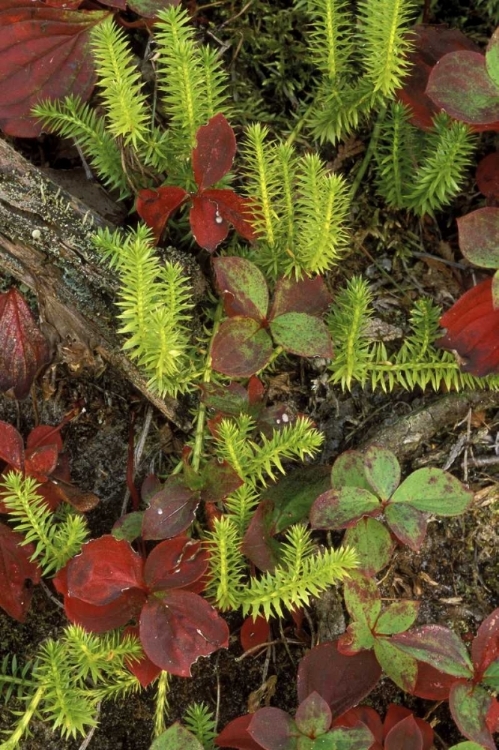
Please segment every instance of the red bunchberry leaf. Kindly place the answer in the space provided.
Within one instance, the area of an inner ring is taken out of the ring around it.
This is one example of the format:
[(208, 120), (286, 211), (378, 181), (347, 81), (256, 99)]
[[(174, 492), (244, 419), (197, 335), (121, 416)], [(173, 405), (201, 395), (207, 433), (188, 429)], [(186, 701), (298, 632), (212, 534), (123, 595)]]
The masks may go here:
[(18, 471), (24, 470), (24, 450), (23, 441), (21, 436), (14, 426), (6, 422), (0, 421), (0, 460), (5, 462)]
[(173, 539), (169, 539), (156, 546), (148, 556), (144, 568), (144, 579), (150, 593), (172, 589), (185, 588), (197, 581), (205, 574), (208, 564), (208, 551), (202, 548), (201, 542), (184, 536), (180, 536)]
[[(83, 0), (45, 0), (45, 5), (48, 7), (60, 8), (69, 9), (76, 9), (82, 4)], [(125, 3), (123, 0), (123, 10), (125, 7)], [(106, 5), (106, 2), (101, 3)]]
[(215, 743), (220, 747), (236, 748), (236, 750), (262, 750), (262, 746), (253, 739), (247, 731), (250, 723), (253, 718), (253, 714), (248, 714), (243, 716), (238, 717), (229, 723), (215, 739)]
[(407, 57), (410, 67), (409, 75), (404, 79), (404, 87), (397, 92), (398, 99), (411, 108), (412, 116), (412, 123), (416, 126), (423, 129), (431, 129), (433, 117), (440, 110), (425, 92), (430, 72), (439, 59), (448, 53), (457, 50), (468, 50), (479, 52), (477, 45), (457, 29), (447, 28), (442, 25), (434, 26), (425, 24), (415, 26), (410, 33), (411, 43), (414, 47)]
[[(145, 688), (155, 680), (160, 675), (162, 670), (156, 665), (144, 654), (139, 660), (133, 659), (127, 659), (125, 663), (130, 672), (138, 679), (142, 687)], [(123, 640), (128, 636), (134, 636), (138, 641), (140, 638), (140, 632), (138, 626), (128, 626), (123, 633)]]
[(499, 654), (499, 608), (493, 611), (481, 624), (478, 630), (477, 634), (472, 643), (471, 650), (476, 679), (480, 681), (483, 674), (494, 660), (498, 658)]
[(144, 189), (139, 192), (136, 205), (137, 212), (147, 225), (153, 231), (156, 243), (158, 243), (160, 239), (170, 215), (187, 199), (188, 193), (183, 189), (179, 187), (171, 187), (166, 186), (155, 189)]
[(213, 263), (218, 288), (224, 300), (225, 311), (229, 317), (242, 316), (259, 321), (266, 319), (269, 303), (269, 294), (265, 277), (257, 266), (244, 258), (229, 257), (227, 258), (214, 258)]
[(58, 450), (56, 445), (42, 445), (27, 451), (25, 455), (25, 472), (40, 482), (46, 482), (48, 479), (48, 475), (52, 473), (56, 467), (58, 459)]
[(121, 627), (133, 620), (137, 619), (146, 599), (146, 592), (139, 589), (129, 589), (108, 604), (101, 606), (97, 606), (74, 597), (66, 596), (64, 600), (64, 606), (65, 614), (72, 623), (80, 625), (88, 632), (101, 633)]
[(328, 731), (331, 725), (332, 717), (330, 708), (324, 699), (314, 690), (299, 706), (295, 715), (295, 722), (300, 732), (304, 735), (313, 738), (323, 735)]
[(440, 319), (440, 325), (446, 329), (446, 334), (435, 342), (439, 347), (456, 351), (464, 362), (461, 366), (462, 370), (480, 377), (499, 371), (499, 341), (498, 337), (499, 323), (499, 310), (494, 309), (492, 299), (492, 279), (489, 278), (474, 287), (463, 295)]
[[(401, 747), (405, 750), (424, 750), (425, 747), (421, 730), (415, 720), (414, 716), (410, 715), (396, 723), (386, 734), (384, 745), (385, 750), (400, 750)], [(426, 747), (431, 748), (433, 743)]]
[(290, 312), (273, 319), (270, 323), (270, 328), (272, 335), (276, 342), (283, 347), (286, 351), (302, 357), (318, 357), (329, 359), (333, 358), (333, 348), (330, 334), (324, 322), (316, 317), (305, 313), (297, 312)]
[(191, 666), (201, 656), (206, 656), (221, 648), (227, 648), (229, 632), (227, 625), (214, 608), (209, 605), (207, 601), (198, 595), (188, 591), (174, 590), (162, 596), (150, 596), (142, 610), (140, 621), (140, 638), (145, 652), (150, 659), (161, 668), (175, 675), (187, 677), (191, 675)]
[(173, 476), (168, 479), (160, 490), (152, 497), (143, 517), (142, 532), (143, 538), (147, 540), (155, 540), (172, 538), (186, 530), (195, 518), (195, 513), (200, 501), (200, 492), (192, 490), (186, 486), (184, 478), (179, 476)]
[(223, 321), (213, 340), (212, 351), (212, 361), (213, 369), (230, 377), (249, 377), (265, 367), (271, 357), (273, 349), (271, 338), (265, 329), (261, 327), (259, 322), (247, 317), (234, 317)]
[(203, 483), (201, 495), (204, 503), (210, 503), (222, 501), (228, 496), (242, 486), (243, 481), (228, 462), (210, 461), (205, 466), (202, 471), (202, 477)]
[(412, 694), (425, 699), (439, 701), (448, 699), (451, 686), (456, 682), (456, 677), (440, 672), (429, 664), (422, 662), (417, 662), (418, 671), (415, 685), (411, 692)]
[[(145, 18), (155, 18), (158, 14), (159, 11), (164, 9), (168, 6), (177, 6), (180, 0), (128, 0), (128, 3), (123, 0), (112, 0), (112, 6), (121, 8), (123, 4), (125, 10), (126, 7), (132, 11)], [(103, 4), (111, 4), (109, 0)]]
[(477, 743), (488, 750), (496, 750), (497, 746), (487, 725), (487, 716), (494, 699), (486, 690), (479, 686), (468, 682), (456, 682), (451, 689), (449, 699), (449, 705), (452, 716), (461, 733), (468, 739)]
[(365, 725), (371, 732), (375, 742), (370, 746), (368, 750), (383, 750), (383, 726), (380, 718), (377, 712), (373, 708), (366, 706), (358, 706), (347, 711), (333, 722), (333, 726), (352, 727), (357, 726), (359, 722)]
[(473, 668), (467, 651), (461, 639), (452, 631), (442, 626), (434, 625), (425, 625), (406, 632), (392, 636), (391, 641), (396, 647), (419, 661), (425, 662), (445, 673), (455, 677), (468, 679), (473, 677)]
[(0, 608), (4, 609), (9, 615), (20, 622), (24, 622), (29, 608), (32, 595), (32, 586), (40, 582), (41, 578), (41, 571), (37, 563), (29, 561), (35, 551), (33, 544), (23, 544), (24, 538), (22, 534), (15, 532), (4, 524), (0, 522)]
[(483, 195), (496, 201), (499, 201), (499, 153), (498, 151), (489, 154), (479, 162), (476, 172), (476, 181), (478, 188)]
[(233, 226), (240, 235), (250, 242), (256, 241), (256, 234), (251, 221), (254, 214), (254, 203), (249, 199), (241, 196), (229, 189), (207, 189), (201, 194), (215, 204), (220, 215), (224, 220)]
[(37, 137), (42, 129), (41, 125), (31, 114), (32, 107), (41, 99), (60, 99), (69, 94), (78, 95), (84, 102), (89, 98), (95, 83), (95, 75), (89, 37), (91, 29), (110, 15), (104, 11), (82, 11), (48, 7), (37, 0), (33, 2), (11, 2), (3, 0), (0, 12), (0, 53), (2, 61), (2, 71), (0, 77), (0, 128), (9, 135), (20, 137)]
[[(23, 399), (28, 395), (34, 379), (41, 368), (48, 363), (50, 359), (47, 341), (38, 328), (31, 312), (23, 297), (17, 289), (13, 288), (0, 296), (0, 391), (6, 391), (12, 389), (14, 396), (18, 399)], [(0, 11), (0, 39), (2, 32)]]
[(241, 551), (260, 570), (266, 572), (273, 572), (279, 561), (279, 557), (280, 547), (279, 543), (272, 538), (272, 533), (275, 533), (274, 528), (271, 532), (271, 518), (272, 504), (270, 500), (261, 499), (244, 535)]
[(276, 285), (273, 304), (269, 319), (271, 320), (285, 313), (294, 312), (308, 313), (313, 316), (319, 316), (326, 312), (331, 302), (331, 297), (320, 275), (313, 278), (307, 277), (298, 281), (290, 277), (286, 277), (279, 280)]
[[(418, 718), (413, 715), (412, 711), (402, 706), (391, 703), (388, 708), (383, 725), (384, 736), (386, 736), (401, 722), (408, 718), (412, 718), (421, 733), (422, 743), (422, 750), (432, 750), (434, 733), (428, 722)], [(399, 748), (403, 747), (405, 750), (406, 746), (403, 742), (396, 747), (391, 737), (391, 744), (394, 750), (395, 747)], [(407, 748), (411, 747), (409, 741)], [(410, 740), (411, 735), (409, 732), (408, 736)]]
[(338, 652), (336, 642), (328, 642), (311, 649), (299, 663), (297, 688), (298, 688), (298, 701), (302, 701), (311, 693), (316, 690), (324, 699), (331, 709), (333, 718), (341, 715), (348, 709), (359, 703), (365, 696), (369, 694), (379, 680), (381, 673), (381, 667), (372, 651), (364, 651), (354, 656), (344, 656)]
[(270, 625), (264, 616), (260, 615), (255, 619), (251, 616), (246, 617), (241, 628), (240, 635), (240, 641), (243, 649), (246, 651), (255, 647), (266, 643), (269, 641), (270, 633)]
[(486, 722), (488, 728), (491, 733), (499, 733), (499, 702), (497, 698), (491, 704), (487, 713)]
[(461, 252), (468, 260), (476, 265), (489, 268), (499, 268), (499, 208), (491, 207), (485, 207), (474, 211), (458, 219), (459, 244)]
[(223, 217), (220, 212), (217, 203), (206, 197), (204, 193), (192, 197), (192, 207), (190, 211), (189, 218), (191, 228), (195, 241), (204, 249), (211, 253), (213, 253), (221, 242), (226, 239), (229, 231), (229, 224)]
[(296, 742), (297, 730), (295, 722), (288, 713), (280, 709), (270, 707), (257, 710), (248, 726), (248, 734), (265, 750), (296, 750), (297, 746)]
[(488, 129), (497, 129), (499, 118), (499, 88), (488, 74), (484, 55), (470, 51), (455, 51), (447, 54), (436, 64), (430, 75), (426, 92), (437, 106), (444, 110), (452, 117), (472, 125), (487, 126)]
[(269, 303), (269, 295), (266, 281), (261, 271), (251, 262), (243, 258), (231, 257), (214, 258), (213, 263), (218, 288), (224, 300), (225, 311), (229, 317), (240, 316), (251, 318), (258, 322), (266, 319)]
[(58, 452), (62, 452), (63, 448), (63, 441), (60, 432), (60, 428), (64, 425), (62, 424), (55, 427), (48, 425), (40, 425), (34, 428), (29, 434), (26, 441), (26, 449), (33, 449), (42, 446), (52, 445), (56, 446)]
[(101, 537), (90, 541), (83, 545), (82, 552), (70, 561), (67, 567), (67, 587), (69, 596), (97, 606), (106, 605), (119, 597), (128, 589), (145, 588), (142, 574), (143, 566), (143, 560), (132, 548), (128, 542), (116, 540), (112, 535), (104, 535)]
[(220, 181), (230, 170), (236, 153), (236, 139), (233, 131), (223, 114), (219, 113), (211, 118), (207, 124), (199, 128), (197, 132), (197, 144), (192, 153), (192, 162), (195, 181), (201, 191)]

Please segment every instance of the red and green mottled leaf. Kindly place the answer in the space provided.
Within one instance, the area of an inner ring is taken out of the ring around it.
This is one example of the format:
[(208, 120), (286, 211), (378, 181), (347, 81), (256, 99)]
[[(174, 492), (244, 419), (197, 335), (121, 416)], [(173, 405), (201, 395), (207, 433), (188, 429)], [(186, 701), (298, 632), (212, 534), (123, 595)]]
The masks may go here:
[(111, 532), (114, 537), (119, 540), (124, 540), (131, 542), (141, 536), (144, 511), (138, 511), (128, 513), (118, 519), (113, 526)]
[(480, 377), (499, 371), (499, 344), (497, 332), (499, 328), (499, 309), (494, 309), (492, 295), (492, 279), (489, 278), (474, 287), (463, 295), (440, 319), (440, 325), (447, 330), (445, 336), (435, 341), (436, 345), (443, 348), (457, 351), (460, 357), (464, 362), (461, 367), (464, 371)]
[(203, 502), (214, 502), (223, 501), (226, 497), (234, 492), (243, 484), (243, 480), (239, 476), (232, 466), (226, 461), (220, 462), (213, 460), (208, 463), (203, 467), (202, 474), (202, 479), (203, 483), (201, 492)]
[(481, 624), (479, 628), (476, 636), (473, 640), (471, 648), (472, 659), (475, 671), (475, 675), (479, 678), (482, 673), (488, 668), (491, 663), (499, 657), (499, 608), (493, 611)]
[(90, 541), (83, 545), (82, 552), (69, 562), (67, 568), (67, 588), (69, 596), (80, 599), (85, 602), (98, 606), (106, 605), (119, 597), (126, 590), (136, 588), (145, 588), (142, 574), (143, 566), (143, 560), (132, 548), (128, 542), (116, 540), (112, 535), (104, 535), (101, 537)]
[(487, 72), (485, 58), (482, 54), (470, 51), (458, 51), (448, 53), (434, 67), (430, 75), (426, 92), (437, 106), (443, 109), (452, 117), (472, 125), (495, 125), (499, 119), (499, 87), (492, 81)]
[(383, 726), (378, 713), (373, 708), (363, 705), (350, 709), (334, 721), (335, 726), (351, 727), (358, 726), (359, 722), (368, 727), (375, 741), (372, 745), (369, 746), (369, 750), (383, 750), (382, 744), (383, 742)]
[(357, 621), (350, 624), (344, 634), (341, 635), (338, 640), (338, 651), (342, 654), (348, 656), (354, 655), (364, 650), (369, 650), (373, 648), (375, 643), (375, 639), (368, 625), (364, 622)]
[(376, 638), (374, 646), (374, 653), (385, 674), (397, 685), (406, 692), (412, 693), (416, 682), (418, 669), (416, 659), (406, 653), (403, 653), (394, 646), (390, 640), (383, 638)]
[(39, 2), (28, 2), (12, 3), (3, 1), (0, 13), (0, 55), (3, 63), (0, 78), (0, 128), (9, 135), (20, 137), (37, 137), (42, 132), (42, 125), (31, 114), (32, 107), (42, 99), (60, 99), (69, 94), (76, 95), (85, 102), (90, 96), (95, 84), (95, 73), (89, 38), (91, 29), (110, 15), (106, 11), (82, 11), (47, 7)]
[(399, 649), (420, 661), (426, 662), (442, 672), (458, 678), (473, 678), (473, 667), (467, 651), (462, 641), (454, 632), (442, 626), (434, 625), (425, 625), (408, 632), (392, 636), (392, 643)]
[(450, 688), (449, 705), (453, 718), (461, 733), (470, 740), (478, 743), (488, 750), (496, 750), (496, 745), (486, 722), (488, 712), (494, 699), (480, 686), (464, 682), (458, 682)]
[[(0, 294), (0, 391), (6, 391), (12, 389), (13, 395), (18, 399), (23, 399), (28, 396), (33, 382), (40, 369), (50, 361), (49, 348), (47, 341), (40, 331), (27, 304), (19, 291), (12, 287), (8, 292)], [(0, 41), (3, 30), (0, 25)]]
[(364, 456), (361, 452), (350, 450), (342, 453), (338, 456), (333, 465), (331, 473), (331, 485), (333, 489), (346, 486), (357, 487), (368, 491), (372, 493), (372, 488), (367, 480), (365, 473), (364, 460)]
[(406, 600), (401, 600), (390, 604), (380, 615), (377, 620), (375, 627), (376, 635), (390, 635), (403, 632), (409, 629), (413, 624), (417, 617), (420, 603), (416, 601)]
[(142, 527), (142, 537), (147, 540), (155, 540), (172, 538), (186, 530), (194, 520), (196, 511), (200, 501), (200, 491), (195, 491), (186, 486), (184, 478), (179, 476), (172, 476), (165, 483), (162, 489), (151, 498), (149, 506), (144, 513)]
[(236, 316), (248, 317), (260, 322), (266, 318), (269, 304), (269, 295), (266, 281), (261, 271), (252, 263), (244, 258), (234, 257), (223, 257), (213, 259), (216, 280), (218, 288), (224, 299), (226, 314), (231, 317)]
[(227, 625), (214, 608), (200, 596), (188, 591), (174, 590), (162, 597), (150, 596), (142, 610), (140, 621), (140, 638), (145, 652), (152, 662), (172, 674), (189, 678), (192, 664), (201, 656), (206, 656), (221, 648), (227, 648), (229, 632)]
[(18, 471), (22, 471), (24, 467), (24, 447), (22, 437), (14, 426), (4, 421), (0, 421), (0, 460), (4, 461), (10, 466)]
[(293, 524), (302, 522), (308, 518), (311, 507), (316, 498), (329, 486), (329, 471), (327, 467), (317, 465), (301, 467), (284, 476), (275, 484), (266, 489), (262, 495), (262, 501), (267, 500), (272, 501), (271, 524), (275, 534), (280, 533)]
[(305, 313), (297, 312), (290, 312), (273, 319), (270, 323), (270, 328), (273, 338), (286, 351), (302, 357), (320, 357), (328, 359), (333, 358), (333, 348), (330, 334), (324, 322), (316, 317)]
[(272, 342), (266, 330), (260, 326), (258, 321), (245, 317), (236, 317), (223, 321), (213, 340), (212, 351), (212, 363), (213, 369), (230, 377), (249, 377), (265, 367), (268, 363), (271, 357), (273, 349)]
[(473, 497), (472, 492), (468, 490), (452, 475), (440, 469), (431, 467), (420, 469), (409, 475), (394, 493), (391, 500), (392, 503), (406, 503), (421, 511), (446, 516), (453, 516), (463, 514), (471, 504)]
[(313, 528), (320, 529), (339, 529), (349, 527), (364, 516), (377, 514), (382, 510), (379, 501), (371, 492), (355, 487), (345, 486), (341, 488), (329, 490), (318, 497), (311, 508), (310, 515), (310, 523)]
[(498, 27), (489, 41), (487, 48), (485, 57), (486, 59), (486, 69), (489, 76), (497, 87), (499, 88), (499, 27)]
[(215, 744), (221, 747), (236, 748), (236, 750), (261, 750), (261, 746), (251, 737), (247, 731), (250, 723), (253, 718), (254, 714), (246, 714), (231, 721), (215, 739)]
[(132, 11), (145, 18), (154, 18), (158, 15), (159, 11), (164, 9), (168, 6), (177, 6), (180, 0), (128, 0), (126, 3), (125, 0), (111, 0), (103, 4), (109, 4), (113, 7), (117, 7), (125, 9), (127, 7)]
[(400, 466), (396, 457), (391, 451), (375, 445), (369, 447), (365, 453), (364, 458), (364, 469), (366, 478), (372, 488), (379, 497), (383, 500), (388, 500), (391, 496), (399, 484), (401, 475)]
[(491, 207), (484, 207), (467, 214), (457, 220), (459, 236), (459, 243), (462, 253), (468, 260), (476, 265), (491, 268), (499, 268), (499, 208)]
[(272, 309), (269, 317), (271, 320), (281, 315), (291, 312), (297, 312), (306, 313), (313, 316), (319, 316), (326, 312), (331, 301), (331, 297), (321, 276), (298, 280), (288, 277), (280, 279), (276, 285)]
[(299, 705), (295, 715), (295, 721), (299, 731), (304, 735), (313, 738), (323, 735), (327, 732), (331, 725), (332, 718), (331, 711), (327, 703), (318, 693), (314, 691)]
[[(480, 161), (477, 168), (475, 177), (478, 188), (484, 196), (499, 202), (499, 152), (497, 151), (489, 154)], [(458, 226), (460, 220), (458, 218)]]
[(39, 583), (41, 579), (41, 571), (37, 563), (29, 560), (34, 555), (35, 549), (33, 544), (24, 544), (24, 535), (14, 531), (4, 524), (0, 522), (0, 607), (12, 617), (20, 622), (24, 622), (30, 605), (33, 590), (32, 586)]
[(148, 750), (203, 750), (203, 746), (193, 733), (191, 732), (178, 722), (175, 722), (164, 732), (155, 739)]
[(364, 697), (370, 693), (378, 681), (381, 674), (381, 669), (372, 651), (364, 651), (354, 656), (345, 656), (339, 653), (335, 642), (328, 642), (311, 649), (299, 663), (297, 685), (299, 702), (303, 701), (312, 691), (317, 691), (324, 699), (330, 707), (334, 719), (350, 708), (358, 704)]
[(344, 588), (344, 595), (346, 607), (350, 615), (354, 620), (365, 623), (371, 629), (373, 629), (381, 609), (381, 597), (376, 582), (370, 578), (357, 574), (353, 574), (345, 581)]
[(439, 671), (429, 664), (419, 661), (417, 662), (418, 670), (416, 683), (412, 693), (417, 696), (429, 700), (442, 701), (446, 701), (449, 695), (451, 686), (455, 683), (457, 678)]
[(345, 545), (353, 547), (356, 552), (359, 563), (359, 571), (368, 576), (374, 576), (390, 562), (395, 543), (387, 528), (377, 519), (366, 517), (361, 519), (354, 525), (347, 529), (344, 539)]
[(268, 642), (270, 637), (270, 627), (269, 623), (264, 616), (260, 615), (254, 619), (252, 616), (246, 617), (241, 628), (240, 635), (240, 640), (243, 650), (247, 651), (257, 646), (259, 646)]
[(199, 189), (203, 190), (220, 181), (231, 168), (236, 152), (236, 139), (233, 131), (223, 114), (219, 113), (211, 118), (207, 124), (199, 128), (196, 135), (197, 143), (192, 153), (192, 161), (195, 180)]
[(297, 739), (298, 731), (294, 720), (283, 710), (276, 708), (263, 708), (255, 712), (247, 730), (250, 736), (265, 750), (297, 750)]
[(423, 513), (409, 504), (397, 503), (389, 503), (385, 509), (385, 518), (391, 530), (400, 542), (408, 546), (413, 550), (417, 552), (420, 548), (426, 535), (427, 523), (427, 514)]
[(144, 580), (150, 592), (181, 588), (187, 587), (199, 579), (205, 574), (208, 564), (208, 555), (207, 550), (203, 549), (201, 542), (184, 536), (180, 536), (173, 539), (169, 539), (155, 546), (148, 556), (144, 566)]
[(136, 205), (137, 212), (147, 225), (153, 232), (157, 244), (160, 239), (170, 215), (187, 199), (188, 193), (183, 189), (179, 187), (171, 187), (165, 186), (155, 189), (144, 189), (139, 192)]

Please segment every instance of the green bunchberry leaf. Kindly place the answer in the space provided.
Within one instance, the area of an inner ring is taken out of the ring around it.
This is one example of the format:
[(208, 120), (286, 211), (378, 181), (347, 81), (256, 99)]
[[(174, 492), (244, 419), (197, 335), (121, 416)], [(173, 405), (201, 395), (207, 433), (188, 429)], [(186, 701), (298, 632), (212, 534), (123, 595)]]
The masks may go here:
[(266, 489), (262, 495), (260, 502), (271, 501), (273, 505), (270, 521), (275, 534), (280, 533), (293, 524), (302, 522), (308, 518), (311, 506), (317, 497), (318, 493), (324, 492), (329, 485), (329, 472), (325, 466), (304, 466), (286, 475), (275, 484)]
[(407, 600), (403, 600), (392, 603), (385, 611), (381, 613), (376, 622), (375, 629), (377, 635), (389, 635), (404, 632), (413, 624), (417, 616), (419, 608), (419, 602)]
[(223, 298), (226, 312), (229, 317), (238, 316), (244, 316), (260, 322), (267, 317), (269, 302), (269, 296), (267, 284), (265, 278), (257, 266), (244, 258), (236, 257), (213, 258), (217, 286)]
[(418, 510), (425, 512), (448, 516), (454, 516), (463, 513), (471, 504), (473, 496), (471, 492), (465, 489), (457, 479), (445, 471), (435, 468), (424, 468), (416, 471), (406, 478), (394, 493), (391, 499), (391, 503), (407, 503)]
[[(371, 747), (374, 739), (373, 735), (367, 726), (348, 728), (337, 727), (333, 729), (323, 738), (318, 738), (315, 742), (313, 750), (364, 750)], [(331, 745), (321, 744), (322, 739), (327, 739), (332, 741)]]
[(153, 741), (150, 750), (203, 750), (203, 747), (199, 740), (188, 730), (179, 723), (177, 721)]
[(498, 27), (489, 41), (486, 52), (486, 65), (487, 73), (498, 88), (499, 88), (499, 27)]
[(259, 322), (249, 317), (234, 317), (224, 321), (221, 325), (213, 341), (212, 352), (212, 363), (214, 369), (230, 377), (248, 377), (260, 370), (267, 365), (271, 357), (273, 349), (272, 342), (266, 330), (261, 327)]
[(360, 651), (373, 649), (375, 645), (375, 639), (368, 625), (364, 622), (357, 621), (350, 624), (345, 632), (340, 638), (338, 644), (338, 648), (342, 654), (349, 656), (359, 653)]
[(289, 312), (274, 318), (270, 323), (270, 329), (274, 340), (287, 351), (302, 357), (319, 357), (331, 359), (333, 355), (333, 349), (330, 335), (324, 322), (315, 316), (300, 312)]
[(482, 680), (483, 684), (491, 688), (496, 691), (499, 691), (499, 659), (495, 659), (485, 671), (483, 675)]
[(359, 571), (368, 576), (373, 576), (386, 566), (390, 561), (395, 543), (387, 528), (378, 520), (368, 517), (363, 517), (355, 525), (347, 529), (344, 539), (345, 544), (355, 549), (359, 562)]
[(359, 488), (346, 486), (336, 490), (332, 489), (319, 496), (312, 506), (310, 514), (310, 523), (313, 528), (324, 529), (337, 529), (344, 528), (352, 524), (364, 516), (380, 512), (381, 508), (379, 501), (371, 492)]
[(471, 741), (467, 741), (457, 744), (459, 745), (454, 745), (448, 750), (483, 750), (483, 746)]
[(377, 659), (385, 673), (403, 690), (410, 693), (412, 692), (416, 683), (418, 671), (416, 659), (409, 655), (400, 651), (392, 644), (390, 640), (383, 638), (378, 638), (375, 640), (374, 651)]
[(427, 515), (416, 509), (412, 505), (400, 503), (389, 503), (385, 509), (385, 518), (392, 531), (400, 542), (407, 545), (412, 549), (417, 552), (420, 548), (425, 538), (427, 525)]
[(353, 619), (359, 622), (365, 623), (369, 628), (373, 628), (380, 613), (381, 609), (381, 597), (376, 582), (370, 578), (357, 574), (353, 574), (350, 578), (345, 581), (344, 588), (344, 595), (346, 608)]
[(485, 690), (480, 686), (465, 682), (458, 682), (450, 688), (449, 705), (453, 718), (462, 734), (469, 739), (480, 744), (484, 748), (488, 750), (496, 750), (496, 745), (486, 722), (487, 715), (495, 699)]
[(394, 454), (388, 450), (378, 446), (371, 446), (366, 452), (364, 456), (364, 469), (367, 480), (373, 489), (380, 498), (385, 501), (389, 499), (399, 484), (401, 474), (399, 462)]
[(367, 480), (365, 472), (364, 457), (360, 451), (344, 451), (334, 462), (331, 473), (331, 485), (333, 489), (346, 486), (357, 487), (372, 492), (372, 488)]
[(397, 648), (419, 660), (428, 664), (442, 672), (461, 678), (471, 679), (474, 673), (472, 664), (466, 648), (460, 638), (452, 631), (442, 626), (434, 625), (425, 625), (408, 632), (392, 636), (391, 641)]
[(296, 712), (295, 721), (299, 731), (304, 735), (313, 738), (318, 737), (325, 734), (331, 726), (332, 718), (331, 710), (326, 702), (318, 693), (314, 691), (300, 704)]

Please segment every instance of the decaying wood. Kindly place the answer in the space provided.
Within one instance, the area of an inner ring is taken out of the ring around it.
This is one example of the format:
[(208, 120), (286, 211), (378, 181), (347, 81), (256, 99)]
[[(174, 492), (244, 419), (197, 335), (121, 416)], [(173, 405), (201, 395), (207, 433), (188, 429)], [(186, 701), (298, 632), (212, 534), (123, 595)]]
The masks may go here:
[(113, 301), (116, 290), (116, 278), (101, 262), (90, 240), (96, 228), (111, 225), (82, 201), (59, 186), (26, 160), (4, 141), (0, 139), (0, 274), (9, 274), (32, 289), (37, 295), (41, 319), (58, 352), (59, 358), (73, 368), (100, 369), (104, 362), (119, 370), (145, 397), (169, 419), (184, 430), (188, 428), (188, 422), (180, 413), (178, 403), (173, 399), (161, 399), (151, 392), (137, 368), (124, 356), (116, 329), (116, 309)]

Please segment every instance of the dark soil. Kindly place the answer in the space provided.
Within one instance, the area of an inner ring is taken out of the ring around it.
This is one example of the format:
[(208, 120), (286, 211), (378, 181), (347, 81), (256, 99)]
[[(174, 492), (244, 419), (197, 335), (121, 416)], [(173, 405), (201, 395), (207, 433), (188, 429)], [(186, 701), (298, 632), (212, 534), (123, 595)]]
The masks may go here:
[[(462, 447), (449, 469), (475, 491), (475, 502), (464, 518), (431, 521), (425, 543), (419, 554), (400, 549), (382, 575), (382, 596), (414, 598), (422, 602), (418, 622), (446, 625), (467, 639), (490, 612), (499, 605), (499, 533), (497, 523), (497, 476), (499, 461), (482, 465), (478, 459), (498, 456), (499, 394), (496, 402), (465, 414), (467, 418), (438, 423), (426, 442), (404, 456), (404, 470), (409, 471), (424, 464), (444, 468), (459, 441)], [(135, 439), (141, 431), (148, 406), (120, 375), (108, 368), (99, 379), (72, 376), (66, 367), (56, 365), (45, 377), (52, 387), (36, 386), (34, 398), (18, 403), (0, 395), (0, 419), (14, 424), (25, 437), (37, 423), (56, 425), (77, 402), (86, 411), (62, 431), (74, 485), (98, 494), (101, 503), (87, 515), (94, 537), (108, 532), (121, 513), (125, 495), (128, 444), (132, 411), (135, 419)], [(227, 616), (231, 631), (230, 648), (194, 664), (192, 679), (171, 678), (169, 722), (182, 718), (189, 703), (201, 700), (218, 713), (219, 728), (248, 710), (248, 702), (261, 687), (261, 702), (294, 712), (296, 705), (296, 665), (312, 642), (277, 644), (262, 654), (238, 660), (242, 651), (237, 635), (242, 619), (237, 613)], [(267, 381), (275, 400), (285, 400), (312, 416), (327, 436), (321, 461), (328, 464), (343, 450), (360, 446), (367, 438), (374, 441), (385, 421), (403, 420), (438, 400), (442, 395), (396, 391), (392, 394), (372, 393), (356, 388), (345, 394), (329, 388), (324, 377), (313, 395), (309, 385), (323, 373), (303, 369), (290, 358)], [(421, 288), (438, 302), (448, 302), (450, 293), (457, 295), (464, 281), (460, 274), (447, 274), (444, 266), (401, 255), (407, 232), (424, 233), (427, 252), (438, 256), (441, 241), (455, 245), (454, 217), (471, 209), (473, 187), (436, 222), (419, 223), (409, 218), (406, 226), (395, 226), (389, 213), (355, 229), (364, 251), (348, 259), (328, 280), (332, 288), (359, 270), (370, 272), (381, 295), (400, 295), (379, 269), (385, 258), (390, 264), (392, 281), (403, 283), (408, 296), (419, 297)], [(155, 709), (153, 687), (118, 703), (103, 704), (99, 726), (89, 745), (97, 750), (149, 750)], [(0, 657), (13, 653), (21, 660), (32, 659), (41, 640), (56, 636), (66, 621), (62, 611), (42, 588), (36, 588), (27, 622), (19, 624), (0, 611)], [(383, 714), (389, 702), (403, 703), (431, 721), (436, 733), (436, 748), (443, 750), (461, 739), (446, 706), (409, 697), (385, 678), (366, 701)], [(137, 474), (137, 482), (150, 471), (163, 472), (177, 461), (184, 437), (155, 413)], [(468, 2), (452, 3), (453, 18), (446, 17), (482, 43), (491, 30), (478, 4), (471, 13)], [(77, 750), (82, 740), (63, 741), (37, 720), (32, 726), (32, 736), (21, 744), (20, 750)], [(72, 166), (75, 153), (53, 140), (45, 140), (41, 147), (51, 167)], [(309, 612), (314, 630), (344, 626), (344, 613), (336, 613), (335, 622), (323, 623), (331, 610), (316, 602)], [(11, 726), (10, 708), (19, 708), (13, 699), (11, 707), (0, 707), (0, 730)], [(282, 622), (283, 633), (292, 641), (297, 641), (291, 619)], [(257, 67), (247, 78), (249, 92), (257, 85)], [(26, 142), (18, 146), (34, 157), (38, 147)], [(277, 675), (275, 692), (264, 690), (271, 675)], [(234, 3), (226, 3), (221, 15), (235, 16)], [(438, 20), (445, 18), (438, 2), (433, 11)], [(288, 4), (280, 2), (279, 13), (285, 12)], [(275, 621), (273, 638), (281, 637)], [(407, 313), (400, 302), (400, 315)], [(366, 215), (361, 204), (358, 215)], [(52, 393), (45, 401), (42, 393)]]

